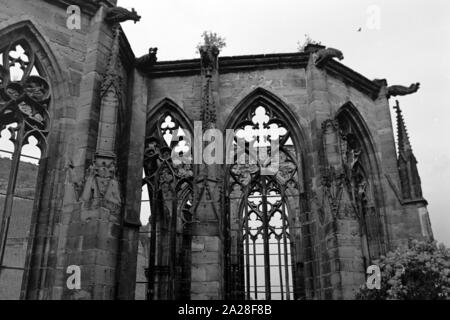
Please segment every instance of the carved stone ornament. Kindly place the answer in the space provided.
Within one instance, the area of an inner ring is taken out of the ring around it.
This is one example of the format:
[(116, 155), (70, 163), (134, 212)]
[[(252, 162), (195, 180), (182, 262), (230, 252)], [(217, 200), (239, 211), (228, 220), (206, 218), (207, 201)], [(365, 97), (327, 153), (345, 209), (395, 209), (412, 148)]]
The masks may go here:
[(80, 186), (76, 179), (75, 173), (74, 170), (74, 166), (71, 160), (67, 160), (65, 168), (66, 172), (66, 177), (64, 185), (64, 190), (65, 188), (63, 202), (65, 205), (69, 204), (73, 204), (77, 202), (78, 202), (79, 198)]
[(283, 185), (289, 182), (290, 180), (294, 178), (294, 174), (295, 174), (297, 170), (297, 166), (288, 158), (284, 152), (280, 152), (279, 155), (279, 163), (274, 167), (279, 167), (274, 171), (276, 172), (275, 176), (278, 182)]
[(211, 83), (211, 78), (206, 78), (206, 82), (203, 89), (204, 92), (202, 96), (202, 107), (201, 114), (203, 126), (206, 128), (213, 128), (216, 121), (216, 113), (215, 104), (212, 92)]
[(145, 71), (151, 69), (153, 66), (157, 61), (157, 54), (158, 48), (154, 47), (156, 48), (149, 48), (149, 53), (138, 58), (136, 58), (135, 63), (137, 69)]
[(212, 46), (204, 45), (199, 48), (200, 53), (201, 61), (202, 72), (204, 72), (206, 77), (211, 77), (212, 73), (212, 71), (218, 67), (218, 55), (220, 51), (216, 46)]
[(325, 119), (327, 120), (323, 121), (321, 126), (322, 128), (323, 133), (332, 132), (337, 131), (339, 128), (339, 124), (337, 120), (335, 119)]
[(204, 45), (199, 48), (201, 59), (201, 72), (203, 77), (202, 98), (202, 120), (204, 128), (213, 128), (216, 120), (216, 109), (213, 92), (212, 83), (212, 76), (213, 70), (217, 70), (218, 66), (218, 59), (219, 49), (215, 46), (210, 46)]
[(106, 22), (110, 24), (116, 24), (130, 20), (134, 21), (135, 23), (139, 21), (140, 21), (141, 17), (137, 13), (134, 8), (130, 11), (122, 7), (111, 7), (113, 8), (108, 8), (106, 12), (105, 21)]
[(256, 164), (252, 164), (247, 163), (243, 164), (236, 164), (232, 166), (231, 171), (232, 175), (234, 176), (236, 180), (240, 182), (242, 186), (247, 186), (252, 180), (252, 176), (259, 172), (260, 167)]
[(169, 182), (167, 179), (169, 174), (171, 177), (171, 181), (186, 179), (193, 177), (193, 167), (191, 163), (185, 162), (178, 163), (174, 163), (171, 158), (172, 154), (172, 149), (166, 146), (161, 147), (160, 143), (155, 139), (151, 139), (146, 143), (145, 154), (145, 164), (147, 171), (148, 176), (153, 176), (159, 168), (161, 170), (160, 175), (160, 183)]
[(315, 64), (316, 66), (320, 66), (327, 62), (328, 61), (334, 58), (336, 58), (339, 60), (343, 60), (344, 58), (343, 54), (340, 50), (333, 48), (324, 48), (326, 49), (321, 49), (317, 51), (315, 60)]
[(81, 197), (81, 200), (85, 202), (95, 199), (102, 198), (115, 204), (120, 205), (121, 203), (121, 197), (119, 183), (116, 174), (116, 168), (115, 161), (112, 159), (98, 157), (97, 160), (87, 169), (86, 179)]
[(345, 131), (341, 131), (341, 155), (343, 163), (344, 168), (349, 178), (351, 178), (351, 172), (360, 158), (361, 152), (361, 148), (359, 142), (353, 133), (346, 133)]
[(407, 95), (414, 93), (418, 91), (420, 87), (420, 83), (413, 83), (408, 87), (400, 85), (396, 85), (390, 86), (387, 89), (387, 98), (398, 96), (402, 96)]
[(337, 172), (332, 168), (328, 168), (322, 178), (322, 185), (324, 189), (324, 195), (327, 196), (330, 206), (331, 211), (334, 217), (337, 215), (342, 194), (346, 179), (346, 175), (342, 172)]
[(117, 97), (118, 101), (121, 101), (122, 97), (123, 80), (121, 75), (118, 71), (120, 68), (120, 48), (119, 41), (121, 32), (119, 27), (114, 28), (114, 36), (113, 43), (108, 62), (105, 74), (104, 73), (103, 77), (100, 90), (101, 92), (101, 96), (103, 99), (106, 95), (115, 96)]
[(342, 219), (355, 219), (355, 218), (359, 219), (358, 211), (352, 198), (348, 188), (344, 188), (342, 192), (341, 199), (340, 198), (339, 208), (337, 212), (337, 218)]

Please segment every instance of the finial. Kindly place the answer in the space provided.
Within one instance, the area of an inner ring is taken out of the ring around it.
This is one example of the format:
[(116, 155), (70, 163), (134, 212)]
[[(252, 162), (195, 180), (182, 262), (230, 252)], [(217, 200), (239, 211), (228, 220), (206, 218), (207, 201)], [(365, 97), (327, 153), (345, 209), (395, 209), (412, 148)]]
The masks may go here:
[(396, 104), (394, 107), (395, 111), (396, 109), (397, 119), (397, 129), (398, 145), (399, 153), (403, 153), (408, 151), (412, 152), (412, 149), (408, 134), (402, 113), (398, 100), (396, 100)]

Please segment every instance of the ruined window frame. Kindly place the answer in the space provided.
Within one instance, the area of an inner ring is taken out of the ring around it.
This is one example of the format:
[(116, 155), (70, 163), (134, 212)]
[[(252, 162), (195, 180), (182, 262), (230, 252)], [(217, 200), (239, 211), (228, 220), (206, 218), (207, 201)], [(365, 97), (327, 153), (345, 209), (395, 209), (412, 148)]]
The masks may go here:
[[(305, 297), (305, 277), (303, 268), (304, 258), (304, 253), (301, 245), (304, 238), (301, 221), (307, 220), (309, 215), (304, 182), (306, 178), (304, 168), (303, 158), (306, 146), (301, 144), (302, 138), (301, 130), (294, 117), (290, 118), (290, 112), (284, 104), (277, 97), (263, 89), (258, 88), (238, 104), (225, 128), (234, 130), (242, 123), (248, 123), (249, 113), (253, 109), (262, 106), (271, 112), (270, 123), (283, 123), (291, 135), (295, 155), (293, 159), (297, 166), (296, 193), (289, 202), (290, 210), (291, 252), (292, 269), (293, 295), (290, 299), (301, 299)], [(239, 233), (238, 229), (233, 230), (233, 211), (241, 212), (245, 208), (244, 201), (239, 200), (239, 205), (234, 204), (230, 200), (233, 184), (230, 180), (231, 176), (230, 171), (233, 165), (229, 165), (226, 169), (225, 182), (226, 197), (225, 206), (225, 232), (226, 236), (225, 251), (225, 295), (227, 299), (250, 299), (245, 291), (244, 274), (242, 258), (244, 258), (243, 252), (238, 252)], [(270, 295), (264, 297), (270, 299)]]
[(349, 102), (342, 106), (335, 117), (338, 123), (341, 145), (341, 149), (348, 153), (357, 154), (351, 158), (343, 154), (343, 163), (348, 178), (347, 185), (348, 190), (355, 204), (356, 218), (359, 224), (364, 268), (363, 272), (374, 260), (378, 258), (386, 252), (386, 238), (385, 221), (383, 221), (382, 208), (379, 197), (376, 195), (380, 193), (377, 181), (378, 173), (378, 165), (375, 157), (375, 151), (373, 142), (366, 124), (359, 112), (353, 104)]
[[(168, 99), (165, 99), (154, 108), (152, 115), (148, 117), (145, 142), (144, 161), (144, 176), (142, 184), (148, 187), (151, 214), (147, 231), (142, 232), (142, 226), (140, 233), (148, 236), (148, 258), (145, 273), (147, 279), (146, 300), (161, 299), (189, 299), (190, 293), (190, 267), (191, 233), (190, 228), (192, 223), (193, 169), (192, 164), (174, 164), (171, 157), (172, 151), (181, 142), (172, 140), (168, 146), (162, 127), (168, 116), (174, 122), (174, 126), (169, 128), (172, 134), (178, 133), (178, 128), (192, 136), (193, 130), (189, 120), (175, 103)], [(160, 223), (165, 216), (164, 203), (160, 203), (164, 193), (171, 190), (175, 192), (175, 196), (169, 199), (171, 203), (169, 217), (170, 221), (169, 228), (165, 235), (161, 235)], [(162, 262), (158, 252), (162, 251), (161, 247), (166, 241), (169, 245), (167, 249), (171, 255), (165, 258), (167, 263)], [(167, 285), (162, 286), (157, 279), (163, 276)], [(192, 147), (189, 140), (179, 139), (187, 141), (192, 152)], [(162, 174), (163, 169), (168, 169)]]
[[(14, 39), (0, 49), (2, 60), (0, 64), (0, 132), (7, 129), (10, 133), (14, 149), (11, 153), (11, 164), (9, 172), (7, 191), (1, 214), (0, 227), (0, 273), (4, 270), (19, 270), (23, 272), (19, 299), (23, 299), (26, 285), (27, 269), (30, 249), (32, 245), (33, 227), (34, 216), (39, 206), (42, 175), (42, 166), (47, 154), (47, 141), (50, 129), (51, 117), (49, 112), (51, 101), (51, 89), (50, 80), (41, 63), (39, 56), (43, 54), (34, 46), (34, 42), (28, 39), (26, 35), (20, 35), (13, 37), (7, 34), (6, 41)], [(38, 161), (38, 167), (32, 208), (30, 212), (30, 229), (28, 233), (27, 248), (25, 252), (25, 260), (23, 266), (10, 266), (5, 264), (5, 254), (9, 232), (11, 231), (10, 226), (16, 194), (16, 185), (22, 157), (28, 158)], [(40, 151), (40, 158), (24, 154), (23, 147), (29, 144), (29, 137), (33, 137), (38, 141), (36, 146)], [(18, 63), (22, 73), (21, 79), (14, 79), (11, 71)], [(11, 54), (18, 46), (22, 48), (26, 61), (21, 56), (15, 57)], [(16, 123), (16, 127), (11, 126)]]

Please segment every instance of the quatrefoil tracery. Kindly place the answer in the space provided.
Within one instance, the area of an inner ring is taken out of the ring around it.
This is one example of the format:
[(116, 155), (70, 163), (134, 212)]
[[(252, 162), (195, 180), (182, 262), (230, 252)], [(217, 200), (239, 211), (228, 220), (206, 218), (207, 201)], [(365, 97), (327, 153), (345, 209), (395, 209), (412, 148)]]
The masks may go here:
[[(286, 127), (282, 121), (267, 108), (258, 104), (254, 109), (250, 111), (245, 119), (237, 126), (235, 143), (235, 147), (238, 153), (235, 164), (230, 169), (231, 175), (235, 181), (243, 186), (248, 186), (250, 182), (262, 174), (262, 170), (274, 170), (271, 175), (281, 184), (285, 184), (292, 180), (296, 180), (297, 167), (295, 157), (292, 153), (294, 150), (292, 140)], [(251, 146), (243, 153), (239, 149), (242, 144), (242, 139)], [(271, 142), (278, 141), (278, 152), (271, 149)], [(254, 153), (255, 149), (257, 154)]]
[(50, 120), (48, 110), (50, 99), (50, 87), (46, 79), (39, 74), (35, 54), (33, 51), (23, 39), (8, 46), (2, 50), (0, 49), (0, 128), (4, 128), (13, 123), (17, 123), (24, 128), (23, 140), (30, 136), (34, 136), (38, 141), (41, 146), (47, 137)]

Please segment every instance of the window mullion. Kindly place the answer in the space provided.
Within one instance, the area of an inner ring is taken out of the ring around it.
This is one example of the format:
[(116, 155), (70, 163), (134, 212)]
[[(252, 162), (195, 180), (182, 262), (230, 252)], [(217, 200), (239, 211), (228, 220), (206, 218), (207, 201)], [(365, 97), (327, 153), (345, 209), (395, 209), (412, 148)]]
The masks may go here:
[(283, 191), (282, 212), (282, 228), (284, 251), (285, 268), (286, 288), (286, 296), (287, 300), (290, 300), (290, 290), (289, 271), (289, 267), (290, 269), (289, 263), (287, 245), (288, 245), (287, 240), (287, 228), (288, 230), (287, 222), (286, 209), (285, 196)]
[(176, 262), (177, 242), (177, 236), (176, 227), (177, 229), (178, 204), (176, 191), (174, 191), (176, 195), (172, 201), (172, 206), (171, 223), (169, 231), (170, 237), (169, 239), (170, 243), (169, 267), (169, 280), (168, 278), (169, 291), (168, 295), (169, 299), (175, 299), (175, 284), (177, 276), (176, 272), (177, 260)]
[(155, 273), (155, 260), (156, 238), (156, 229), (158, 213), (157, 210), (158, 205), (156, 200), (157, 198), (157, 193), (156, 188), (152, 185), (151, 192), (151, 202), (150, 200), (151, 208), (151, 229), (149, 254), (148, 265), (148, 279), (147, 300), (153, 300), (155, 292), (154, 287), (155, 283), (154, 279)]
[(257, 278), (258, 280), (257, 269), (257, 258), (256, 251), (257, 253), (256, 244), (256, 240), (253, 240), (252, 238), (253, 250), (253, 264), (254, 278), (254, 282), (255, 300), (259, 299), (258, 298), (258, 283)]
[(283, 279), (282, 261), (281, 254), (281, 245), (280, 243), (281, 239), (275, 239), (277, 240), (277, 244), (278, 252), (277, 251), (278, 257), (278, 267), (279, 271), (280, 283), (281, 299), (284, 300), (284, 296)]
[(13, 206), (15, 187), (16, 187), (17, 177), (20, 162), (20, 158), (25, 132), (25, 124), (22, 120), (22, 122), (18, 124), (18, 128), (17, 135), (14, 140), (14, 151), (12, 157), (11, 166), (6, 195), (3, 214), (2, 219), (0, 233), (0, 266), (3, 265), (3, 261), (6, 248), (6, 245), (9, 227)]
[(264, 248), (264, 260), (265, 280), (266, 300), (271, 300), (271, 289), (270, 272), (269, 237), (269, 229), (268, 231), (269, 224), (269, 220), (267, 206), (267, 190), (266, 181), (264, 177), (260, 180), (262, 180), (262, 198), (263, 216)]
[[(249, 243), (251, 239), (250, 229), (249, 225), (248, 208), (248, 201), (247, 190), (246, 192), (246, 196), (244, 197), (245, 201), (244, 206), (245, 213), (244, 217), (245, 221), (244, 220), (245, 226), (245, 239), (244, 237), (246, 253), (245, 255), (246, 261), (246, 284), (247, 290), (246, 299), (250, 301), (250, 293), (251, 289), (250, 282), (251, 281), (250, 276), (250, 258)], [(255, 293), (256, 291), (257, 285), (256, 276), (255, 279)], [(255, 250), (254, 253), (255, 255)]]

